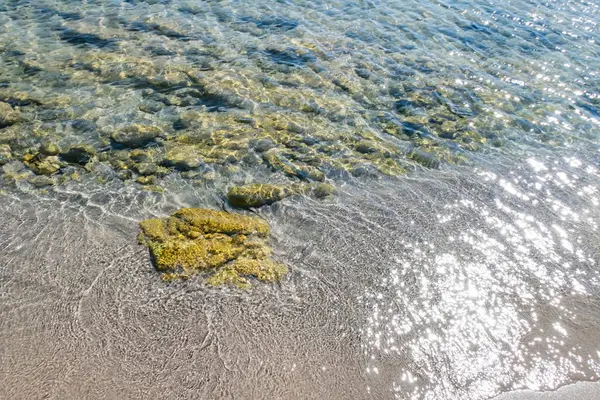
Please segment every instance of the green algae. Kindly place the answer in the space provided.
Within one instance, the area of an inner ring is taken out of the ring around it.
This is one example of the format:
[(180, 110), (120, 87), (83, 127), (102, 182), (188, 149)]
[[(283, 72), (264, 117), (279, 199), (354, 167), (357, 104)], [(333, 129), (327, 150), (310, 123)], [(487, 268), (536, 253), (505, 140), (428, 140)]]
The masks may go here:
[(163, 279), (167, 281), (183, 278), (185, 279), (196, 273), (204, 271), (210, 274), (206, 282), (212, 285), (232, 284), (244, 288), (250, 287), (249, 276), (263, 282), (277, 282), (287, 273), (287, 268), (271, 258), (271, 250), (267, 242), (270, 229), (267, 223), (257, 218), (208, 209), (186, 208), (178, 211), (168, 218), (160, 219), (151, 219), (140, 222), (141, 231), (138, 240), (148, 247), (157, 270), (163, 273)]

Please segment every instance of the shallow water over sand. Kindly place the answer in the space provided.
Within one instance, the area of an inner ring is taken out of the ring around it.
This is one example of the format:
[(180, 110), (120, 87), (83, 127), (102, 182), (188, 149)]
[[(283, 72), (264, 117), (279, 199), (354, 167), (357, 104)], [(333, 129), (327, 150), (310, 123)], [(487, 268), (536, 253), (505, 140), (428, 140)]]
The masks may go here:
[(27, 398), (42, 393), (53, 398), (89, 397), (250, 398), (488, 398), (502, 391), (519, 388), (548, 389), (576, 380), (596, 379), (598, 374), (599, 291), (597, 209), (598, 171), (584, 158), (547, 156), (495, 168), (419, 174), (391, 185), (346, 186), (341, 196), (324, 204), (309, 199), (285, 200), (278, 206), (259, 210), (272, 226), (277, 258), (291, 267), (291, 273), (279, 286), (257, 285), (247, 294), (233, 288), (209, 289), (198, 279), (165, 285), (152, 269), (146, 251), (134, 243), (136, 219), (148, 215), (152, 208), (138, 202), (140, 217), (120, 214), (100, 196), (85, 199), (67, 192), (61, 200), (5, 195), (2, 202), (2, 250), (3, 380), (12, 383), (3, 387), (3, 398)]
[[(0, 365), (0, 398), (219, 398), (486, 399), (516, 389), (547, 390), (600, 376), (600, 175), (598, 87), (597, 5), (583, 1), (494, 4), (483, 2), (280, 2), (92, 1), (0, 2), (0, 135)], [(337, 187), (338, 194), (321, 199), (300, 195), (251, 211), (271, 224), (274, 257), (291, 271), (278, 285), (255, 283), (250, 291), (206, 286), (202, 277), (168, 284), (160, 280), (145, 249), (136, 243), (139, 220), (167, 215), (184, 206), (233, 210), (224, 197), (229, 186), (252, 183), (311, 184), (322, 181)]]

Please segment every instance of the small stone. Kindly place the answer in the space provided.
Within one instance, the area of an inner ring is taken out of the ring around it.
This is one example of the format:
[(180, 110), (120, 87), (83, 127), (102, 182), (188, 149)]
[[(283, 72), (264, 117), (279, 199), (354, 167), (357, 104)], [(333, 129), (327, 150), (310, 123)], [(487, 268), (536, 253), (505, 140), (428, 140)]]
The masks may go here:
[(359, 153), (366, 154), (374, 153), (378, 151), (377, 147), (372, 143), (365, 141), (363, 141), (356, 146), (356, 149)]
[(60, 148), (54, 143), (50, 142), (46, 142), (39, 147), (39, 152), (42, 154), (50, 156), (54, 156), (59, 154), (60, 152)]
[(371, 166), (367, 165), (359, 165), (355, 167), (350, 171), (353, 176), (358, 177), (371, 177), (373, 178), (377, 176), (376, 172)]
[(96, 130), (97, 128), (96, 124), (92, 121), (83, 119), (78, 119), (73, 121), (72, 120), (71, 127), (75, 130), (81, 132), (92, 132)]
[(370, 72), (367, 69), (363, 68), (356, 68), (355, 71), (356, 74), (360, 77), (364, 79), (369, 79), (371, 75), (370, 76)]
[(21, 121), (21, 117), (19, 112), (14, 110), (8, 103), (0, 102), (0, 128), (4, 128), (15, 124)]
[(195, 179), (199, 177), (201, 173), (198, 171), (185, 171), (181, 173), (181, 177), (185, 179)]
[(152, 114), (159, 112), (163, 107), (163, 104), (159, 102), (155, 101), (148, 101), (139, 105), (139, 107), (138, 107), (140, 111)]
[(129, 154), (129, 158), (134, 161), (137, 162), (147, 162), (151, 161), (151, 157), (146, 149), (133, 149)]
[(440, 167), (441, 163), (437, 156), (434, 153), (418, 148), (412, 151), (409, 155), (409, 158), (425, 167), (429, 168), (436, 169)]
[(136, 182), (143, 185), (150, 185), (155, 184), (156, 180), (157, 179), (153, 176), (141, 176), (136, 179)]
[(131, 179), (133, 176), (133, 175), (132, 171), (128, 170), (121, 170), (123, 171), (119, 171), (118, 175), (117, 175), (119, 179), (123, 180), (123, 181)]
[(129, 168), (128, 164), (125, 162), (120, 160), (114, 159), (110, 161), (110, 165), (116, 170), (125, 170)]
[(143, 190), (147, 192), (162, 193), (164, 192), (164, 188), (160, 187), (162, 186), (152, 185), (146, 185), (142, 187), (142, 191)]
[(264, 138), (257, 141), (254, 147), (254, 150), (258, 152), (265, 152), (275, 147), (276, 146), (272, 139), (268, 138)]
[(9, 145), (5, 144), (1, 144), (3, 145), (0, 145), (0, 166), (4, 165), (11, 161), (12, 159), (11, 149)]
[(143, 163), (138, 163), (134, 164), (133, 168), (138, 174), (146, 176), (153, 175), (157, 172), (158, 167), (157, 165), (152, 163), (142, 162)]
[[(112, 158), (116, 160), (122, 161), (126, 161), (129, 160), (130, 156), (130, 154), (128, 151), (124, 150), (119, 150), (111, 152), (113, 157)], [(143, 161), (141, 160), (135, 160), (138, 161)]]
[(202, 179), (203, 179), (208, 182), (213, 182), (217, 180), (217, 175), (215, 171), (208, 171), (202, 175)]
[(28, 179), (28, 182), (39, 188), (39, 187), (52, 186), (56, 184), (56, 181), (52, 178), (45, 176), (35, 176), (35, 177)]
[(230, 189), (227, 194), (227, 198), (230, 204), (236, 207), (245, 208), (254, 208), (272, 204), (296, 193), (297, 192), (290, 187), (280, 186), (269, 184), (249, 184), (251, 185), (235, 186)]
[(203, 120), (204, 114), (200, 112), (196, 111), (186, 111), (180, 115), (178, 119), (173, 123), (173, 129), (179, 130), (188, 129), (192, 127), (197, 128), (203, 128), (204, 124)]
[(111, 139), (116, 143), (130, 148), (143, 147), (155, 141), (162, 134), (162, 130), (156, 126), (148, 125), (133, 124), (133, 125), (123, 128), (115, 132), (111, 135)]
[(163, 164), (168, 167), (173, 167), (185, 171), (195, 169), (204, 164), (203, 160), (196, 150), (191, 146), (178, 146), (168, 151), (164, 157)]
[(25, 163), (36, 175), (51, 175), (57, 172), (62, 166), (59, 159), (55, 156), (51, 156), (45, 157), (40, 154), (35, 155), (35, 156)]
[(286, 175), (299, 178), (303, 180), (324, 181), (325, 177), (324, 173), (320, 171), (316, 168), (309, 165), (296, 165), (280, 154), (277, 149), (273, 149), (263, 154), (263, 160), (271, 169), (280, 171), (286, 174)]
[(67, 151), (61, 154), (61, 158), (66, 161), (71, 163), (75, 163), (83, 165), (87, 164), (96, 154), (95, 149), (90, 145), (78, 145), (72, 147)]
[(333, 195), (337, 194), (337, 190), (333, 185), (325, 183), (317, 183), (313, 188), (312, 192), (315, 197), (320, 199), (323, 198)]

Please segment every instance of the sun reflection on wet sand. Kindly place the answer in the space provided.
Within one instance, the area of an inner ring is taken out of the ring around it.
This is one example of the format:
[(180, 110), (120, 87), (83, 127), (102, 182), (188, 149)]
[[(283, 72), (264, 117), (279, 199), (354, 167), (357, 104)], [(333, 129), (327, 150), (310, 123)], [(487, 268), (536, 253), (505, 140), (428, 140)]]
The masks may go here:
[[(597, 193), (600, 182), (597, 168), (590, 166), (573, 157), (553, 161), (532, 157), (526, 165), (503, 176), (482, 169), (477, 175), (480, 181), (496, 189), (493, 198), (470, 196), (449, 201), (437, 215), (436, 236), (445, 236), (445, 243), (429, 243), (424, 240), (401, 240), (404, 251), (398, 254), (378, 289), (366, 292), (361, 299), (371, 312), (362, 334), (365, 338), (364, 353), (368, 359), (367, 376), (390, 373), (396, 398), (425, 399), (459, 398), (484, 399), (496, 394), (499, 389), (541, 389), (555, 387), (569, 377), (592, 380), (600, 374), (599, 354), (574, 334), (579, 328), (579, 316), (571, 307), (572, 299), (583, 298), (600, 289), (600, 272), (597, 268), (597, 248), (589, 248), (590, 238), (597, 237), (598, 226), (594, 217), (598, 215)], [(568, 206), (561, 197), (565, 191), (577, 193), (581, 202)]]

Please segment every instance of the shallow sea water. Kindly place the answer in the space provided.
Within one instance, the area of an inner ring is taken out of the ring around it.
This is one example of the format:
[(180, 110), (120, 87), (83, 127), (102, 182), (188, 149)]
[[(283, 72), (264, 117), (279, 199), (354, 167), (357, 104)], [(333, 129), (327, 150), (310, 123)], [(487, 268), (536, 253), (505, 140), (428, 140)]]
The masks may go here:
[[(0, 1), (0, 106), (0, 143), (0, 259), (0, 398), (178, 398), (487, 399), (516, 389), (551, 390), (570, 383), (600, 379), (600, 138), (598, 4), (584, 1), (445, 1), (255, 1)], [(299, 195), (253, 211), (271, 224), (274, 256), (291, 270), (279, 285), (255, 283), (251, 291), (206, 286), (202, 278), (165, 284), (136, 240), (139, 220), (169, 214), (181, 207), (227, 208), (224, 194), (229, 186), (257, 182), (287, 184), (313, 180), (314, 174), (290, 174), (267, 163), (257, 141), (268, 138), (280, 158), (301, 171), (319, 171), (339, 192), (323, 200)], [(61, 147), (90, 144), (96, 153), (88, 163), (68, 162), (60, 155), (60, 169), (45, 178), (36, 174), (28, 156), (49, 141)], [(118, 143), (113, 134), (135, 124), (158, 127), (162, 134), (142, 144)], [(141, 162), (163, 168), (150, 186), (134, 182), (143, 175)], [(172, 154), (192, 153), (183, 164)]]

